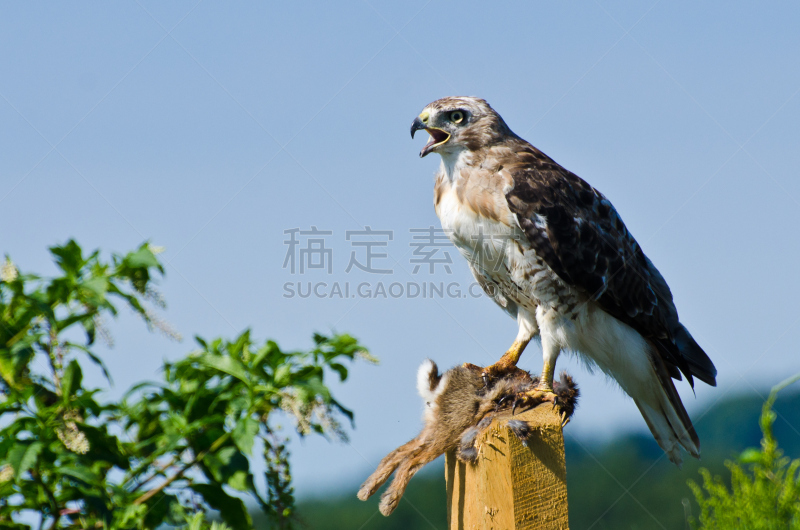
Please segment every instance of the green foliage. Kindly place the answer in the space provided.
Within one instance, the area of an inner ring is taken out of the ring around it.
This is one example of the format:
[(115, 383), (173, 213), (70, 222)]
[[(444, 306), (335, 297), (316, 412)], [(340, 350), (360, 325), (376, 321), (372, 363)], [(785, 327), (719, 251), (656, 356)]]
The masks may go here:
[[(116, 315), (118, 304), (127, 305), (150, 326), (176, 336), (149, 306), (164, 306), (151, 282), (164, 271), (149, 243), (128, 254), (104, 261), (97, 250), (86, 257), (77, 243), (71, 241), (50, 249), (61, 275), (50, 279), (20, 273), (8, 257), (0, 270), (0, 455), (0, 528), (29, 528), (17, 519), (23, 510), (40, 515), (42, 528), (155, 528), (165, 524), (196, 530), (210, 528), (239, 530), (253, 527), (243, 497), (254, 499), (277, 528), (290, 528), (294, 519), (294, 500), (285, 441), (272, 421), (276, 411), (290, 415), (300, 435), (315, 433), (335, 437), (345, 436), (337, 417), (352, 419), (352, 413), (335, 400), (324, 383), (326, 373), (334, 373), (344, 382), (349, 372), (343, 363), (360, 357), (373, 360), (357, 341), (348, 335), (314, 336), (314, 348), (307, 352), (284, 352), (272, 340), (256, 345), (247, 330), (233, 340), (196, 338), (198, 349), (183, 359), (163, 366), (164, 381), (137, 385), (118, 402), (98, 400), (99, 389), (85, 387), (80, 363), (84, 357), (108, 370), (92, 349), (96, 336), (108, 335), (102, 325), (102, 315)], [(264, 448), (267, 487), (264, 495), (257, 489), (250, 465), (257, 443)], [(218, 511), (225, 525), (206, 520), (210, 509)]]
[(706, 469), (700, 469), (703, 479), (703, 488), (693, 481), (688, 481), (701, 510), (699, 521), (692, 520), (693, 527), (708, 530), (741, 528), (755, 530), (800, 529), (800, 458), (793, 460), (783, 455), (773, 434), (773, 425), (777, 416), (773, 409), (777, 394), (780, 390), (800, 379), (799, 374), (774, 387), (764, 405), (759, 423), (763, 436), (760, 449), (751, 448), (744, 451), (737, 462), (727, 461), (726, 466), (731, 472), (731, 485), (730, 490), (720, 476), (714, 476)]

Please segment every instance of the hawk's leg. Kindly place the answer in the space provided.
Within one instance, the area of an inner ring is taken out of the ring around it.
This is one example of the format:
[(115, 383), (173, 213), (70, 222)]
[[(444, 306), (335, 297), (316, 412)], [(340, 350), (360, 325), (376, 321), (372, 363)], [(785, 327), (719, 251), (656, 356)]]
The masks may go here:
[(553, 381), (555, 369), (555, 363), (551, 362), (545, 361), (543, 367), (543, 368), (537, 388), (538, 391), (548, 392), (553, 393)]
[(514, 403), (514, 408), (521, 406), (527, 408), (535, 406), (545, 401), (553, 403), (554, 406), (558, 404), (558, 398), (553, 389), (553, 383), (556, 361), (560, 351), (559, 345), (546, 334), (542, 333), (542, 344), (544, 363), (542, 372), (539, 379), (539, 382), (535, 389), (520, 393), (516, 397)]
[(557, 357), (560, 353), (560, 346), (546, 333), (542, 333), (543, 367), (539, 382), (537, 386), (538, 391), (553, 393), (553, 381)]
[(511, 346), (496, 363), (482, 369), (481, 373), (484, 383), (487, 387), (492, 379), (498, 379), (508, 375), (519, 369), (516, 366), (524, 350), (532, 338), (539, 333), (539, 328), (534, 314), (521, 307), (517, 308), (517, 318), (519, 329), (517, 336), (514, 342)]
[(516, 365), (530, 339), (521, 340), (517, 339), (512, 345), (497, 362), (483, 369), (482, 375), (486, 383), (489, 379), (500, 378), (507, 374), (516, 370)]

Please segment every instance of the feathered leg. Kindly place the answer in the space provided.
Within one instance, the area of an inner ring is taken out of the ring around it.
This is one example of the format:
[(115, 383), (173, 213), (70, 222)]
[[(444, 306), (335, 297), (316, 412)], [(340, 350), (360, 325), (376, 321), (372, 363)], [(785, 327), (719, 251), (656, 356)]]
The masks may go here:
[(537, 405), (546, 401), (556, 404), (558, 398), (554, 392), (553, 387), (554, 375), (557, 358), (561, 351), (561, 347), (555, 339), (554, 334), (546, 327), (542, 327), (541, 335), (543, 355), (543, 368), (537, 385), (534, 389), (523, 392), (517, 395), (514, 402), (514, 408), (521, 406), (526, 408)]
[(519, 327), (518, 334), (513, 344), (496, 363), (485, 368), (482, 374), (485, 384), (491, 379), (497, 379), (501, 378), (514, 370), (523, 352), (530, 341), (538, 332), (538, 326), (534, 315), (522, 308), (518, 308), (517, 319)]

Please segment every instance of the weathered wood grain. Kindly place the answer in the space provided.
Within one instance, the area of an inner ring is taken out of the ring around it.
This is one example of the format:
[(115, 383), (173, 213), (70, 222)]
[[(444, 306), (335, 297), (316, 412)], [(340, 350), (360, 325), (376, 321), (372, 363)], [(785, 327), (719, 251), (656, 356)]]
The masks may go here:
[(478, 438), (476, 445), (479, 449), (478, 462), (474, 465), (458, 462), (453, 451), (446, 453), (446, 465), (448, 524), (449, 530), (567, 530), (568, 526), (566, 472), (561, 417), (548, 403), (523, 413), (519, 413), (513, 418), (527, 421), (533, 430), (526, 446), (505, 426), (511, 415), (498, 416)]

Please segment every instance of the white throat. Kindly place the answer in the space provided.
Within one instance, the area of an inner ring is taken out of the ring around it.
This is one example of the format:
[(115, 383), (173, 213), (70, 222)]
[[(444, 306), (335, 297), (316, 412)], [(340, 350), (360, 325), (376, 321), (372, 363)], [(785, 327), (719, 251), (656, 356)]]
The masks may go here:
[(471, 164), (473, 154), (466, 149), (458, 149), (454, 150), (441, 151), (440, 153), (442, 161), (441, 165), (441, 169), (449, 182), (453, 183), (459, 175), (461, 169)]

